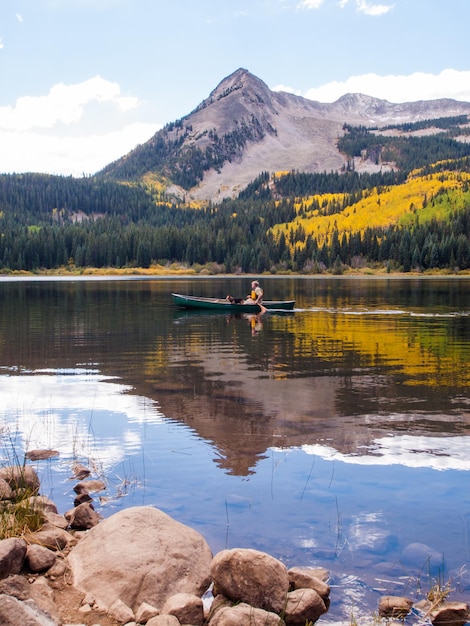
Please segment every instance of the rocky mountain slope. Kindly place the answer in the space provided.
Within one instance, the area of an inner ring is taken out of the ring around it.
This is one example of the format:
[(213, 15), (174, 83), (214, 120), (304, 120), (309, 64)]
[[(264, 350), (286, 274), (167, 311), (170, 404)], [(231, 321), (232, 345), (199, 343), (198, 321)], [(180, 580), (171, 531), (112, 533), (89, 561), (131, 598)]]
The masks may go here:
[[(470, 103), (446, 99), (396, 104), (360, 94), (347, 94), (331, 104), (320, 103), (288, 93), (271, 91), (264, 82), (244, 69), (239, 69), (222, 81), (196, 109), (183, 118), (159, 131), (147, 142), (99, 172), (97, 176), (115, 179), (139, 179), (151, 174), (163, 175), (173, 183), (170, 190), (189, 199), (218, 201), (224, 197), (233, 197), (262, 172), (271, 172), (296, 170), (308, 172), (339, 171), (346, 165), (346, 157), (337, 150), (337, 140), (344, 132), (344, 124), (382, 127), (388, 125), (453, 116), (470, 114)], [(363, 163), (362, 167), (370, 169), (381, 167), (371, 163)]]

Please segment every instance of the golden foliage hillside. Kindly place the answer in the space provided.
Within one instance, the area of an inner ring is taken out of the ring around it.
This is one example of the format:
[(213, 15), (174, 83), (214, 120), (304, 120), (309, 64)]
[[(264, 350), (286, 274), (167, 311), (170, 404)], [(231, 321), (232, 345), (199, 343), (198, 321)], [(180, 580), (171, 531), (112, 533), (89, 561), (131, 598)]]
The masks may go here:
[(362, 192), (357, 200), (350, 195), (345, 193), (316, 195), (296, 199), (295, 207), (297, 216), (294, 221), (274, 226), (271, 231), (278, 242), (282, 232), (291, 246), (302, 246), (306, 237), (310, 236), (315, 239), (319, 245), (330, 244), (334, 233), (340, 236), (362, 233), (369, 228), (385, 228), (396, 224), (406, 228), (435, 219), (439, 221), (444, 220), (453, 212), (470, 205), (470, 173), (449, 171), (426, 174), (411, 173), (406, 182), (400, 185), (369, 189)]

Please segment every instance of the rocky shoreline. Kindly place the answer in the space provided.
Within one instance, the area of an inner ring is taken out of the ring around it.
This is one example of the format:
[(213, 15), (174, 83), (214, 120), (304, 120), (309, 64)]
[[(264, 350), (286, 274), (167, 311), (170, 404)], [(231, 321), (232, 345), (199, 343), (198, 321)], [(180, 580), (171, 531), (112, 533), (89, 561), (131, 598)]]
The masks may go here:
[[(104, 490), (104, 482), (89, 479), (90, 471), (82, 466), (74, 466), (76, 479), (74, 507), (61, 516), (52, 500), (40, 494), (40, 482), (33, 467), (25, 465), (0, 468), (0, 508), (2, 537), (5, 524), (21, 507), (39, 523), (35, 531), (23, 526), (20, 533), (0, 540), (0, 624), (7, 626), (113, 626), (117, 625), (180, 626), (232, 626), (249, 624), (255, 626), (310, 626), (328, 611), (330, 599), (329, 572), (323, 568), (286, 567), (282, 562), (263, 552), (242, 548), (221, 551), (214, 556), (203, 536), (152, 506), (127, 508), (103, 520), (94, 509), (91, 494)], [(378, 609), (378, 617), (405, 622), (412, 611), (418, 612), (426, 624), (460, 626), (470, 621), (470, 612), (467, 603), (447, 601), (445, 595), (417, 603), (406, 597), (382, 596)]]

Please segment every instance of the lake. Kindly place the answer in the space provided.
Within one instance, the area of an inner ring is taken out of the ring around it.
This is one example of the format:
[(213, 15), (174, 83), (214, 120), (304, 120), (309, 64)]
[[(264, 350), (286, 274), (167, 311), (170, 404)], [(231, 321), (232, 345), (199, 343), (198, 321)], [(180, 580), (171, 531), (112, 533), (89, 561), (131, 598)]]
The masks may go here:
[(127, 506), (153, 505), (202, 533), (215, 553), (223, 548), (246, 547), (266, 551), (289, 565), (324, 566), (331, 572), (331, 608), (320, 621), (326, 624), (372, 616), (383, 593), (422, 597), (436, 581), (452, 583), (451, 599), (470, 599), (470, 371), (470, 278), (328, 277), (260, 277), (266, 299), (296, 299), (295, 312), (260, 317), (179, 310), (172, 303), (171, 292), (218, 297), (247, 295), (251, 277), (135, 278), (0, 279), (0, 427), (3, 433), (0, 457), (2, 465), (29, 449), (50, 448), (60, 451), (60, 457), (34, 463), (42, 481), (42, 492), (55, 500), (61, 513), (73, 506), (72, 462), (77, 460), (93, 469), (93, 477), (105, 479), (107, 490), (94, 498), (95, 508), (105, 517)]

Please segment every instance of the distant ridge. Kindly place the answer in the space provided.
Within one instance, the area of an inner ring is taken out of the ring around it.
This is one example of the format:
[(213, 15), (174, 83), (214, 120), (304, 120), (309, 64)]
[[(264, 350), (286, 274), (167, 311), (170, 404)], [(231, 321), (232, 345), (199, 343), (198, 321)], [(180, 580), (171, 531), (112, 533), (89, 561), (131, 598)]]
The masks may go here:
[[(159, 131), (147, 142), (139, 146), (127, 155), (104, 168), (97, 176), (117, 180), (142, 180), (150, 175), (163, 176), (169, 183), (168, 191), (187, 199), (219, 201), (225, 197), (234, 197), (262, 172), (269, 172), (297, 170), (307, 172), (340, 171), (347, 165), (347, 157), (338, 151), (337, 141), (344, 133), (344, 125), (385, 126), (462, 115), (470, 115), (470, 103), (446, 99), (395, 104), (362, 94), (346, 94), (333, 103), (322, 103), (284, 92), (274, 92), (260, 79), (241, 67), (222, 80), (212, 92), (189, 114)], [(385, 165), (369, 162), (357, 163), (357, 168), (366, 171), (376, 171)]]

